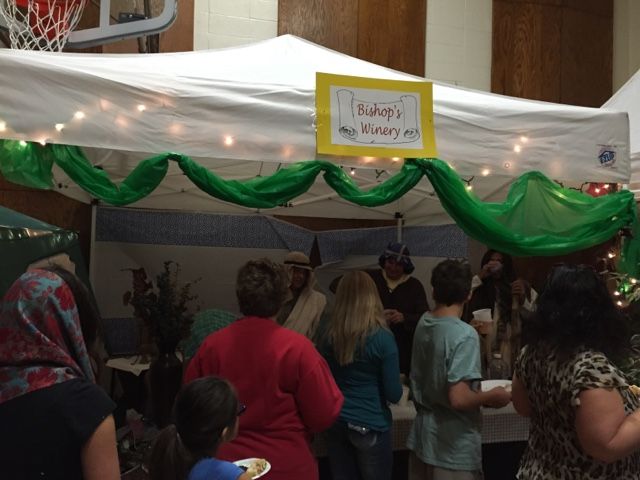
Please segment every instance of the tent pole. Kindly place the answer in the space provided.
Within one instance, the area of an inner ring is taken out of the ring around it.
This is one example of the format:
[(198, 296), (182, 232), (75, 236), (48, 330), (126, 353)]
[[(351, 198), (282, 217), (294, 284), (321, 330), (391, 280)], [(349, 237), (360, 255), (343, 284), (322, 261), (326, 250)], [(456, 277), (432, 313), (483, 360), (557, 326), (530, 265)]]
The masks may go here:
[(95, 248), (96, 226), (97, 209), (97, 205), (94, 200), (91, 205), (91, 228), (90, 241), (89, 264), (89, 279), (91, 286), (95, 285)]
[(397, 226), (396, 224), (397, 230), (397, 241), (398, 243), (402, 243), (402, 228), (404, 220), (403, 219), (403, 214), (400, 212), (395, 212), (395, 217), (397, 221)]

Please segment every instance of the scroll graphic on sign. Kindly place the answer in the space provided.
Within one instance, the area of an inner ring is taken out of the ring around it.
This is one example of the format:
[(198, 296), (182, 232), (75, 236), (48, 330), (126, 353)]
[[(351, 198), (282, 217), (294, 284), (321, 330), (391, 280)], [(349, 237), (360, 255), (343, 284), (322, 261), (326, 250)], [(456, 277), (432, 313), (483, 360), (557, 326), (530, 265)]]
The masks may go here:
[(437, 156), (433, 128), (432, 85), (427, 82), (394, 81), (342, 76), (317, 73), (316, 105), (317, 111), (317, 144), (319, 153), (351, 155), (430, 157)]
[(339, 108), (339, 130), (340, 134), (349, 139), (354, 140), (358, 137), (358, 133), (355, 127), (355, 120), (353, 112), (353, 101), (354, 95), (352, 91), (344, 89), (340, 89), (337, 93)]
[(420, 135), (417, 114), (417, 102), (414, 96), (405, 95), (399, 96), (399, 101), (387, 103), (379, 103), (362, 101), (354, 98), (354, 92), (346, 89), (341, 89), (336, 92), (339, 109), (339, 133), (344, 137), (355, 142), (367, 144), (399, 144), (415, 141)]

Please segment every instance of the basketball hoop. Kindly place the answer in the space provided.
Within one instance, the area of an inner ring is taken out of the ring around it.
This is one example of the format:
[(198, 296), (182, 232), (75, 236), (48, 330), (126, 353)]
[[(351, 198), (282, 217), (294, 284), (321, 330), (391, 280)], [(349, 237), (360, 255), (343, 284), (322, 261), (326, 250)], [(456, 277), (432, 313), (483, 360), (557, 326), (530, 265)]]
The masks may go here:
[(70, 34), (76, 27), (82, 15), (87, 0), (6, 0), (0, 3), (0, 12), (8, 27), (11, 48), (27, 50), (62, 51)]

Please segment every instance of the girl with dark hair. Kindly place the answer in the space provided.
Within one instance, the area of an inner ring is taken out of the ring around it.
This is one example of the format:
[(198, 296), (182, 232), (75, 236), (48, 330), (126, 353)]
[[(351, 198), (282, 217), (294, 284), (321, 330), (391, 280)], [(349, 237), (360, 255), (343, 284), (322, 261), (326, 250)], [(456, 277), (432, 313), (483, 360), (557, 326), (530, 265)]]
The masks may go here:
[(244, 411), (244, 407), (239, 404), (234, 390), (230, 383), (218, 377), (211, 376), (198, 379), (182, 387), (176, 398), (174, 408), (175, 423), (163, 429), (153, 447), (150, 459), (150, 480), (251, 480), (250, 475), (233, 463), (216, 459), (215, 455), (220, 445), (236, 437), (238, 429), (238, 416)]
[(493, 353), (500, 353), (510, 370), (520, 349), (521, 317), (532, 310), (537, 294), (525, 281), (516, 275), (511, 257), (495, 250), (490, 249), (484, 255), (481, 261), (481, 271), (472, 279), (472, 296), (468, 305), (466, 318), (470, 321), (472, 312), (483, 309), (491, 309), (493, 321), (489, 331), (481, 341), (484, 367), (489, 364)]
[(3, 478), (29, 479), (46, 478), (117, 480), (119, 474), (114, 421), (112, 415), (115, 405), (102, 389), (96, 385), (88, 353), (96, 336), (98, 313), (88, 289), (71, 273), (53, 268), (49, 270), (36, 269), (23, 274), (4, 295), (0, 309), (0, 423), (2, 430), (0, 437), (0, 462)]
[(520, 414), (531, 418), (529, 439), (518, 474), (519, 479), (553, 478), (570, 480), (623, 479), (640, 479), (640, 400), (630, 389), (626, 379), (613, 362), (623, 355), (627, 347), (628, 337), (625, 325), (604, 283), (590, 266), (559, 266), (552, 271), (538, 300), (536, 312), (526, 326), (525, 345), (516, 362), (512, 390), (513, 405)]

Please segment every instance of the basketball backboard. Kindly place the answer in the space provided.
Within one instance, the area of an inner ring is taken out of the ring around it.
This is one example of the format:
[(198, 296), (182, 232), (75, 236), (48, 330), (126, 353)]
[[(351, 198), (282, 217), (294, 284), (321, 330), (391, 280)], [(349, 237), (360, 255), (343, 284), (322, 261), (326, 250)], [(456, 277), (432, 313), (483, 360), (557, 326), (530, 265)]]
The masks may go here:
[[(89, 8), (94, 9), (93, 17), (98, 17), (90, 22), (85, 22), (83, 17), (78, 27), (70, 33), (65, 46), (74, 49), (87, 48), (124, 39), (152, 35), (163, 31), (170, 27), (177, 15), (177, 0), (89, 0), (85, 8), (85, 17)], [(7, 21), (0, 14), (0, 29), (8, 30)], [(12, 0), (0, 0), (0, 8), (6, 3)], [(30, 2), (37, 0), (22, 0)]]

